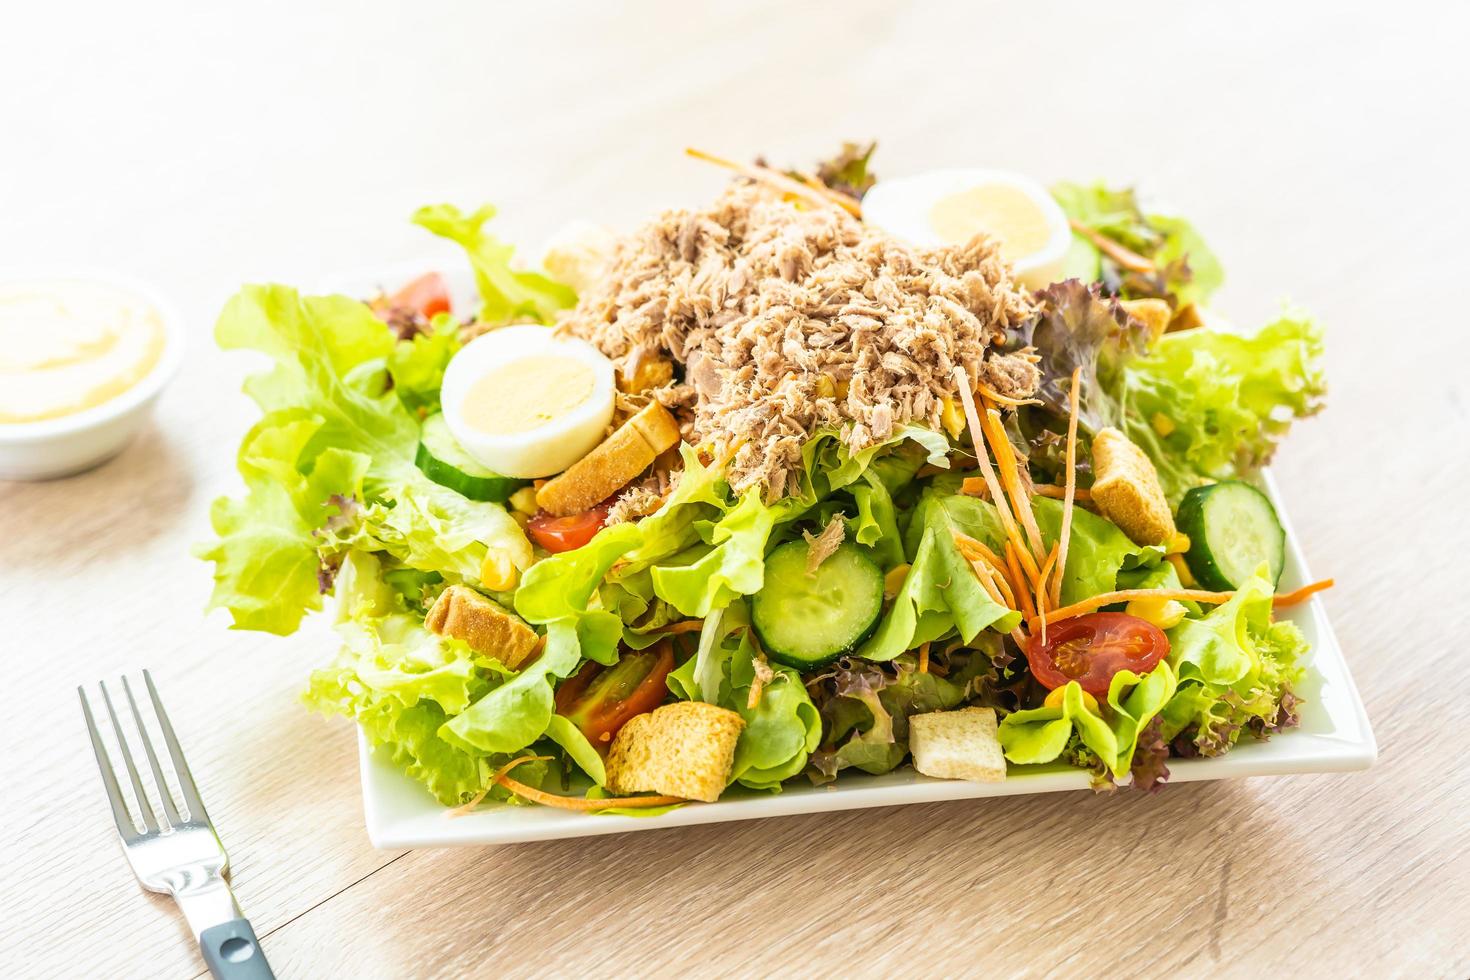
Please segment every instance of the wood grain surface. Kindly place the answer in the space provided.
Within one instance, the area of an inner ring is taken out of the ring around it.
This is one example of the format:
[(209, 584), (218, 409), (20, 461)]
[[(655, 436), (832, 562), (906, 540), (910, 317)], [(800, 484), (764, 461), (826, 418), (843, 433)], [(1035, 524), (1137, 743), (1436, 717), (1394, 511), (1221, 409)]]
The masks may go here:
[[(77, 263), (119, 268), (158, 283), (187, 313), (193, 347), (153, 426), (117, 460), (72, 480), (0, 486), (0, 967), (4, 976), (195, 977), (204, 967), (170, 901), (141, 893), (118, 851), (76, 707), (74, 685), (132, 665), (151, 665), (233, 862), (235, 889), (280, 977), (443, 977), (465, 975), (1229, 975), (1462, 977), (1470, 973), (1470, 778), (1464, 625), (1470, 455), (1467, 158), (1470, 20), (1461, 5), (939, 3), (547, 5), (340, 3), (33, 5), (6, 11), (0, 31), (0, 264)], [(733, 155), (807, 162), (845, 137), (878, 136), (880, 173), (975, 163), (1062, 177), (1134, 180), (1199, 223), (1229, 270), (1219, 306), (1239, 323), (1263, 322), (1288, 297), (1328, 325), (1331, 407), (1293, 433), (1276, 471), (1312, 568), (1339, 581), (1325, 599), (1381, 743), (1380, 764), (1369, 772), (1172, 786), (1156, 796), (1077, 794), (950, 803), (487, 849), (379, 853), (364, 838), (352, 731), (306, 713), (297, 700), (307, 671), (332, 651), (319, 627), (285, 639), (228, 631), (223, 615), (203, 616), (210, 574), (188, 549), (207, 535), (208, 501), (235, 488), (234, 449), (252, 414), (237, 387), (249, 364), (210, 346), (212, 316), (240, 281), (278, 280), (313, 287), (336, 272), (441, 255), (405, 218), (421, 202), (499, 203), (502, 232), (529, 245), (572, 216), (626, 225), (662, 206), (706, 199), (723, 177), (681, 157), (686, 143)]]

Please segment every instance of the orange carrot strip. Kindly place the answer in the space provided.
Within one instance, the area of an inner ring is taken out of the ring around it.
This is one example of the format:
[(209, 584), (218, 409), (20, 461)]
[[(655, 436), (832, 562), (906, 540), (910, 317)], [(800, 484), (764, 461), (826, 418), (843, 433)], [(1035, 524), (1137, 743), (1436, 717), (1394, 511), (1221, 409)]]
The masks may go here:
[(1081, 615), (1111, 604), (1139, 599), (1154, 598), (1183, 600), (1209, 604), (1219, 604), (1227, 602), (1234, 596), (1234, 592), (1216, 592), (1200, 590), (1159, 588), (1155, 589), (1131, 589), (1098, 594), (1061, 608), (1053, 610), (1051, 617), (1053, 622)]
[(928, 673), (929, 669), (930, 642), (926, 641), (919, 647), (918, 672), (923, 673)]
[[(1014, 600), (1007, 602), (1001, 595), (995, 579), (1000, 577), (982, 561), (971, 560), (970, 565), (983, 587), (995, 602), (1011, 610), (1015, 610)], [(1021, 650), (1026, 650), (1027, 638), (1018, 626), (1010, 631), (1009, 635)]]
[(1001, 395), (982, 381), (977, 381), (976, 385), (978, 393), (993, 402), (1010, 407), (1019, 407), (1029, 405), (1039, 405), (1043, 403), (1036, 398), (1022, 399)]
[(559, 796), (521, 783), (506, 776), (501, 776), (498, 782), (515, 794), (533, 802), (556, 808), (579, 811), (588, 811), (612, 808), (641, 808), (671, 805), (690, 802), (686, 799), (672, 796), (611, 797), (602, 799), (593, 799)]
[(1073, 371), (1069, 395), (1069, 410), (1063, 507), (1058, 540), (1060, 546), (1057, 575), (1052, 587), (1052, 607), (1060, 606), (1061, 585), (1070, 539), (1071, 526), (1077, 493), (1076, 482), (1076, 450), (1080, 395), (1081, 366)]
[[(982, 478), (968, 477), (963, 480), (960, 489), (961, 494), (987, 500), (989, 495)], [(1047, 498), (1061, 500), (1065, 499), (1066, 486), (1051, 484), (1032, 484), (1032, 495)], [(1086, 488), (1074, 488), (1074, 497), (1075, 501), (1091, 501), (1091, 491)]]
[(765, 167), (744, 164), (716, 156), (694, 148), (686, 148), (687, 155), (734, 171), (748, 178), (762, 182), (788, 193), (823, 206), (839, 207), (856, 217), (860, 217), (860, 207), (856, 201), (840, 201), (829, 195), (818, 193), (806, 185), (783, 174)]
[[(1045, 554), (1044, 546), (1029, 498), (1020, 478), (1018, 464), (1014, 449), (1004, 431), (999, 412), (994, 409), (987, 407), (980, 419), (995, 458), (1002, 484), (1008, 495), (1024, 529), (1032, 557), (1039, 561)], [(1034, 577), (1037, 569), (1034, 563), (1027, 567), (1027, 571)], [(1024, 549), (1017, 548), (1024, 554)]]
[(1074, 231), (1086, 238), (1095, 246), (1120, 266), (1129, 271), (1144, 273), (1153, 273), (1156, 267), (1150, 260), (1136, 253), (1092, 228), (1074, 219), (1070, 219), (1069, 224)]
[(1273, 608), (1282, 608), (1298, 604), (1306, 600), (1316, 593), (1334, 586), (1335, 582), (1332, 578), (1322, 580), (1308, 584), (1290, 592), (1276, 595), (1273, 599)]
[(1046, 643), (1047, 629), (1048, 599), (1049, 592), (1048, 579), (1055, 566), (1059, 553), (1059, 543), (1053, 545), (1035, 583), (1035, 592), (1042, 642)]
[(510, 771), (523, 763), (550, 760), (550, 756), (540, 756), (528, 754), (511, 760), (497, 770), (486, 784), (472, 799), (460, 806), (447, 811), (449, 817), (459, 817), (467, 814), (480, 804), (494, 786)]
[(976, 407), (969, 377), (962, 365), (956, 365), (954, 369), (954, 379), (959, 389), (959, 393), (980, 469), (1007, 538), (1019, 542), (1023, 539), (1008, 505), (986, 448), (984, 432)]
[(1017, 558), (1018, 551), (1012, 543), (1007, 542), (1005, 550), (1005, 560), (1017, 590), (1017, 598), (1020, 603), (1020, 610), (1028, 622), (1038, 615), (1027, 585), (1028, 580), (1023, 577)]

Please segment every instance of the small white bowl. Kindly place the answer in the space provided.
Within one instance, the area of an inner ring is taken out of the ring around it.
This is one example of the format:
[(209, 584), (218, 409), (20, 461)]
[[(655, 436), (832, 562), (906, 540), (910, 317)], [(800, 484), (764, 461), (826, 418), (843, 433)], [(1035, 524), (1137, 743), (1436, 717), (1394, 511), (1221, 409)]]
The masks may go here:
[(144, 425), (159, 394), (180, 368), (185, 348), (183, 323), (171, 303), (147, 285), (117, 274), (91, 269), (55, 268), (0, 268), (0, 281), (45, 280), (72, 280), (98, 282), (130, 292), (152, 305), (158, 312), (166, 333), (159, 362), (135, 384), (107, 401), (74, 414), (32, 422), (0, 423), (0, 480), (45, 480), (74, 474), (98, 465), (120, 452)]

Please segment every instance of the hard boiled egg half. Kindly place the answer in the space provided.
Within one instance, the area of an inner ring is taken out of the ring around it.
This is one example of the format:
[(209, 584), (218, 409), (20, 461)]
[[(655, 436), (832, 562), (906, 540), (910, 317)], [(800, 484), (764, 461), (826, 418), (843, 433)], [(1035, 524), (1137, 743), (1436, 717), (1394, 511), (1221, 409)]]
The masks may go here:
[(981, 231), (1000, 240), (1000, 255), (1010, 263), (1025, 286), (1038, 290), (1061, 278), (1072, 236), (1065, 213), (1040, 183), (1022, 175), (988, 169), (960, 169), (929, 172), (905, 178), (880, 180), (862, 200), (863, 220), (917, 246), (962, 244)]
[(453, 436), (473, 459), (500, 475), (522, 479), (546, 477), (561, 472), (593, 449), (603, 438), (614, 413), (614, 365), (592, 345), (576, 338), (556, 336), (551, 328), (537, 325), (517, 325), (494, 330), (468, 343), (448, 363), (441, 392), (443, 415)]

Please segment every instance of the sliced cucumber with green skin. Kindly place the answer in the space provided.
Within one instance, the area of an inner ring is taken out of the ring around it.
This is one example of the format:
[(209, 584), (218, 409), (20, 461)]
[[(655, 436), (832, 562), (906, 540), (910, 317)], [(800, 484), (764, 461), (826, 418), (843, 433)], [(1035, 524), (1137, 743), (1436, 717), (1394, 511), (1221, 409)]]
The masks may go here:
[(1185, 557), (1191, 573), (1203, 588), (1221, 591), (1236, 590), (1253, 576), (1263, 562), (1268, 566), (1268, 577), (1274, 588), (1281, 575), (1285, 564), (1285, 534), (1270, 500), (1257, 488), (1241, 481), (1227, 481), (1190, 490), (1185, 496), (1178, 510), (1176, 521), (1180, 531), (1190, 538), (1190, 547)]
[(432, 481), (455, 491), (472, 500), (502, 503), (528, 482), (499, 475), (479, 464), (457, 442), (441, 414), (434, 414), (424, 421), (415, 459), (416, 466)]
[(882, 614), (883, 578), (880, 568), (855, 544), (845, 543), (823, 561), (811, 576), (807, 574), (808, 543), (798, 540), (777, 547), (766, 560), (764, 585), (752, 600), (750, 617), (768, 657), (801, 671), (820, 667), (852, 649), (872, 632)]

